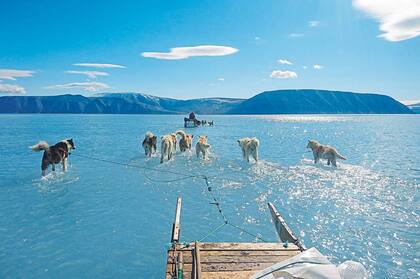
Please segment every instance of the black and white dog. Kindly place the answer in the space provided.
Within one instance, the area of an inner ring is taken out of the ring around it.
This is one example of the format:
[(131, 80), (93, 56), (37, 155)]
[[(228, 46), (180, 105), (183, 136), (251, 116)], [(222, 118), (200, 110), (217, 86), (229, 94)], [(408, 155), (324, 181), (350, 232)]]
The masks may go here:
[(145, 155), (149, 157), (151, 157), (152, 154), (156, 152), (157, 146), (157, 136), (153, 135), (154, 134), (150, 132), (146, 132), (145, 137), (142, 143), (142, 145), (145, 151)]
[(32, 150), (37, 152), (43, 150), (44, 152), (42, 159), (41, 168), (42, 172), (42, 176), (45, 176), (47, 167), (52, 164), (52, 171), (55, 171), (55, 164), (62, 163), (63, 171), (66, 171), (67, 167), (67, 163), (68, 157), (71, 151), (76, 148), (74, 144), (73, 139), (66, 139), (50, 147), (46, 141), (41, 141), (37, 144), (30, 147)]

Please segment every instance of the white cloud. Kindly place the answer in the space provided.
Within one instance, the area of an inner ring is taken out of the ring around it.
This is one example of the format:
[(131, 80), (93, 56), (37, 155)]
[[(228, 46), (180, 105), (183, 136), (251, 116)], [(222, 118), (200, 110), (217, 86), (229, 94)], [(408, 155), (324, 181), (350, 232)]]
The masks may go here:
[(367, 14), (369, 16), (378, 20), (380, 24), (379, 28), (383, 33), (378, 36), (392, 42), (407, 40), (416, 37), (420, 35), (420, 0), (353, 0), (353, 6)]
[(222, 77), (218, 78), (219, 81), (223, 81), (226, 80)]
[(292, 71), (286, 71), (276, 70), (272, 72), (270, 76), (272, 78), (279, 78), (284, 79), (293, 78), (297, 78), (297, 73)]
[(261, 39), (261, 38), (257, 36), (253, 39), (256, 41), (262, 40)]
[(400, 102), (405, 105), (408, 106), (416, 104), (420, 104), (420, 100), (401, 100), (398, 102)]
[(36, 72), (27, 70), (5, 69), (0, 69), (0, 79), (12, 80), (16, 80), (16, 78), (27, 77), (32, 77), (32, 75)]
[(283, 64), (289, 65), (293, 65), (293, 63), (286, 59), (280, 59), (279, 58), (278, 63)]
[(99, 90), (106, 89), (110, 88), (107, 84), (99, 82), (73, 82), (75, 83), (70, 83), (59, 85), (54, 85), (46, 87), (48, 89), (81, 89), (90, 92), (94, 92)]
[(111, 64), (93, 63), (77, 63), (72, 65), (77, 66), (88, 67), (97, 68), (127, 68), (124, 66), (115, 64)]
[(93, 79), (94, 79), (98, 76), (108, 76), (109, 74), (105, 72), (95, 71), (66, 71), (66, 73), (73, 74), (80, 74), (85, 75), (90, 78)]
[(305, 65), (301, 68), (306, 69), (307, 69), (307, 66)]
[(317, 27), (320, 25), (320, 21), (309, 21), (308, 24), (309, 27), (314, 27), (312, 28)]
[(7, 94), (24, 94), (26, 93), (25, 88), (22, 87), (22, 86), (10, 84), (0, 83), (0, 93)]
[(175, 60), (186, 59), (190, 57), (201, 56), (223, 56), (232, 54), (237, 52), (238, 49), (226, 46), (208, 45), (203, 45), (199, 46), (170, 48), (170, 52), (144, 52), (141, 54), (143, 57), (160, 59), (169, 60)]
[(289, 34), (289, 37), (294, 38), (296, 38), (304, 36), (304, 34), (302, 33), (293, 33)]
[(324, 67), (318, 64), (314, 64), (316, 65), (313, 65), (313, 68), (317, 70), (319, 70), (323, 68)]

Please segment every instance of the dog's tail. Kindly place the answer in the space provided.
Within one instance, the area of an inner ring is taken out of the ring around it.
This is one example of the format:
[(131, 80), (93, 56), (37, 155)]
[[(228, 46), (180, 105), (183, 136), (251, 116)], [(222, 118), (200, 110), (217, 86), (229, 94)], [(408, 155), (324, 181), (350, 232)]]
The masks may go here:
[(45, 141), (41, 141), (35, 145), (28, 147), (34, 151), (38, 152), (39, 151), (44, 150), (48, 150), (49, 148), (49, 144)]
[(254, 137), (253, 139), (254, 143), (255, 146), (258, 147), (259, 147), (259, 140), (258, 139)]
[(344, 160), (346, 160), (346, 158), (337, 152), (336, 153), (337, 158)]
[(182, 130), (178, 130), (175, 132), (178, 136), (179, 134), (184, 140), (186, 137), (186, 133)]

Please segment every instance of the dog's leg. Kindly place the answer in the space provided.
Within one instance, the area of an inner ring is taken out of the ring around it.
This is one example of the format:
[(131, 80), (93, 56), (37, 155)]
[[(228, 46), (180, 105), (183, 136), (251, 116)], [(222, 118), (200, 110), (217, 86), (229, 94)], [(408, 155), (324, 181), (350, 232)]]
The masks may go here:
[(197, 147), (196, 149), (196, 155), (198, 159), (199, 157), (200, 151)]
[(336, 160), (335, 156), (331, 161), (332, 165), (335, 167), (337, 167)]
[(256, 148), (253, 153), (253, 157), (256, 163), (257, 161), (258, 163), (258, 151)]
[(67, 158), (64, 158), (62, 162), (62, 166), (64, 173), (67, 169)]
[(331, 161), (332, 160), (328, 159), (327, 164), (328, 165), (330, 165)]
[(315, 154), (314, 159), (314, 164), (317, 164), (319, 161), (319, 155)]
[(43, 178), (46, 174), (46, 171), (49, 165), (49, 164), (46, 160), (42, 160), (41, 166), (42, 174)]
[(52, 164), (52, 171), (55, 172), (55, 164)]

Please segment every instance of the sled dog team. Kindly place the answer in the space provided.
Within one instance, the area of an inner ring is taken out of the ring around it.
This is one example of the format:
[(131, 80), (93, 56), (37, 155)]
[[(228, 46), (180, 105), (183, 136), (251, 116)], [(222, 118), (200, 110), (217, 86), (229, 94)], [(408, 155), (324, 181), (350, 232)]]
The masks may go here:
[[(179, 147), (181, 152), (190, 151), (192, 148), (192, 141), (194, 136), (191, 134), (186, 134), (183, 130), (179, 130), (174, 133), (167, 135), (161, 136), (161, 159), (160, 161), (162, 164), (165, 159), (170, 160), (173, 156), (176, 150), (177, 140), (177, 134), (181, 137), (179, 141)], [(337, 159), (347, 160), (344, 156), (340, 155), (335, 148), (327, 145), (323, 145), (314, 140), (309, 140), (307, 146), (312, 150), (314, 158), (314, 163), (318, 163), (320, 159), (326, 159), (329, 166), (331, 164), (336, 167)], [(249, 162), (250, 155), (257, 163), (259, 157), (258, 154), (259, 141), (256, 137), (250, 138), (246, 137), (237, 140), (238, 144), (242, 151), (243, 159)], [(142, 145), (145, 151), (145, 155), (151, 157), (152, 153), (156, 152), (157, 148), (157, 137), (150, 132), (146, 132)], [(204, 159), (208, 159), (209, 150), (211, 146), (208, 142), (208, 137), (200, 135), (195, 147), (197, 158), (201, 155)]]
[[(179, 148), (181, 152), (189, 151), (192, 150), (192, 143), (194, 135), (190, 134), (186, 134), (183, 130), (179, 130), (174, 133), (161, 136), (161, 159), (160, 161), (162, 164), (165, 159), (170, 160), (173, 156), (176, 150), (177, 142), (177, 136), (180, 136), (179, 144)], [(156, 152), (157, 148), (157, 136), (150, 132), (146, 132), (142, 145), (145, 151), (145, 155), (149, 157)], [(208, 143), (207, 136), (199, 136), (198, 140), (196, 144), (196, 154), (198, 158), (201, 155), (204, 159), (208, 159), (209, 149), (212, 147)]]
[[(174, 133), (161, 136), (161, 157), (160, 161), (162, 164), (164, 160), (170, 160), (175, 153), (177, 144), (177, 136), (180, 136), (179, 143), (179, 148), (181, 152), (190, 151), (192, 150), (192, 143), (194, 136), (191, 134), (186, 134), (183, 130), (179, 130)], [(249, 157), (252, 156), (256, 162), (258, 159), (258, 152), (259, 140), (256, 138), (243, 138), (238, 140), (238, 143), (241, 148), (244, 160), (249, 161)], [(145, 137), (142, 143), (146, 156), (151, 157), (152, 154), (156, 152), (157, 148), (157, 136), (150, 132), (146, 132)], [(211, 146), (208, 142), (208, 137), (201, 135), (199, 137), (195, 147), (196, 154), (199, 159), (200, 155), (203, 159), (207, 159), (209, 154), (209, 150)]]
[[(76, 149), (73, 139), (64, 139), (51, 147), (47, 142), (42, 141), (30, 147), (34, 151), (44, 151), (41, 164), (42, 176), (45, 176), (47, 168), (51, 165), (54, 172), (55, 170), (55, 164), (62, 164), (63, 171), (66, 171), (68, 158), (72, 150)], [(183, 130), (179, 130), (174, 133), (162, 136), (161, 139), (161, 155), (160, 162), (171, 159), (175, 153), (177, 146), (177, 136), (181, 136), (178, 143), (181, 152), (192, 151), (192, 143), (194, 136), (191, 134), (186, 134)], [(312, 151), (314, 158), (314, 164), (318, 163), (320, 159), (325, 159), (329, 165), (337, 166), (337, 159), (347, 160), (344, 156), (340, 155), (335, 148), (327, 145), (323, 145), (314, 140), (309, 140), (307, 145)], [(242, 138), (237, 140), (238, 144), (241, 149), (244, 161), (249, 162), (250, 155), (257, 163), (259, 158), (258, 154), (259, 140), (255, 138)], [(146, 156), (150, 157), (157, 149), (157, 136), (150, 132), (146, 132), (145, 137), (142, 143)], [(209, 153), (211, 146), (208, 142), (208, 137), (200, 135), (195, 146), (196, 154), (198, 158), (201, 156), (207, 160)]]

